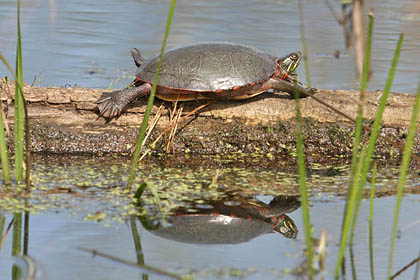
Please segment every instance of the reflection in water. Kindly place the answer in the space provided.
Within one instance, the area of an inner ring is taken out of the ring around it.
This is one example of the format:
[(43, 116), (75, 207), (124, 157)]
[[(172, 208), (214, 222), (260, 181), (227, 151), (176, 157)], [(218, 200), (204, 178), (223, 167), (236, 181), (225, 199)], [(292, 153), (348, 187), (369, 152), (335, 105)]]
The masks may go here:
[(300, 207), (300, 203), (296, 197), (282, 196), (278, 196), (272, 200), (268, 205), (261, 201), (253, 199), (245, 200), (242, 196), (242, 201), (237, 199), (233, 200), (218, 200), (207, 201), (203, 204), (195, 205), (191, 208), (181, 207), (175, 210), (172, 216), (168, 218), (169, 226), (163, 227), (158, 224), (154, 227), (150, 227), (144, 217), (140, 217), (144, 227), (149, 229), (152, 233), (161, 237), (168, 239), (186, 243), (205, 244), (233, 244), (246, 242), (262, 234), (276, 232), (280, 233), (287, 238), (296, 238), (298, 230), (292, 219), (285, 214), (293, 211)]
[(39, 268), (37, 263), (34, 259), (29, 256), (23, 255), (25, 256), (20, 256), (15, 258), (15, 261), (14, 266), (16, 266), (22, 273), (21, 277), (18, 279), (27, 280), (44, 279), (43, 275), (40, 271), (39, 273)]

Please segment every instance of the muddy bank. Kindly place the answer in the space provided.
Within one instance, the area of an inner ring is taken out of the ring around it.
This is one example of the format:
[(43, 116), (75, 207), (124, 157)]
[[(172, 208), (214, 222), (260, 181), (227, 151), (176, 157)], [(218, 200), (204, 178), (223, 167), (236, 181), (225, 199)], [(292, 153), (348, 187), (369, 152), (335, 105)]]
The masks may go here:
[[(245, 101), (215, 101), (180, 125), (170, 149), (173, 153), (194, 154), (224, 154), (240, 153), (264, 155), (268, 157), (295, 153), (295, 102), (286, 94), (265, 93)], [(31, 123), (32, 144), (31, 149), (35, 152), (103, 154), (105, 153), (128, 154), (132, 151), (147, 103), (146, 99), (140, 100), (120, 117), (107, 123), (103, 118), (99, 117), (95, 102), (104, 90), (100, 89), (75, 88), (33, 87), (25, 85), (25, 96), (28, 102), (28, 110)], [(307, 155), (319, 156), (347, 157), (351, 155), (354, 125), (346, 119), (310, 98), (301, 99), (302, 115), (305, 120), (304, 128), (304, 141)], [(392, 93), (388, 100), (377, 150), (377, 156), (397, 159), (405, 142), (407, 127), (410, 120), (414, 94)], [(339, 91), (321, 90), (317, 97), (355, 118), (359, 93), (354, 91), (337, 90)], [(13, 130), (13, 85), (2, 82), (0, 86), (1, 99), (8, 118), (9, 127)], [(147, 143), (151, 143), (168, 126), (171, 104), (165, 102), (162, 116)], [(367, 93), (366, 116), (366, 125), (370, 124), (374, 116), (381, 92), (377, 91)], [(184, 102), (184, 115), (207, 102), (203, 101)], [(155, 153), (165, 152), (167, 142), (164, 137), (153, 149)], [(420, 151), (420, 136), (417, 132), (414, 151)], [(153, 114), (157, 112), (158, 108), (162, 101), (156, 99)]]

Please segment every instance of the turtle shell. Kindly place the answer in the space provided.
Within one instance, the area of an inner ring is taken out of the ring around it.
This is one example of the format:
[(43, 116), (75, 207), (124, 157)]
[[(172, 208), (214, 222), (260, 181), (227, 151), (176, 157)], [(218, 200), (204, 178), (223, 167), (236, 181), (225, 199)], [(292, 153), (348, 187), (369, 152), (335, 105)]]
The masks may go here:
[(211, 215), (193, 214), (195, 215), (181, 215), (172, 217), (170, 226), (151, 231), (154, 234), (161, 237), (185, 243), (204, 244), (233, 244), (246, 242), (262, 234), (273, 232), (272, 225), (262, 220), (254, 219), (247, 219), (219, 214)]
[[(243, 45), (228, 43), (202, 43), (170, 50), (163, 55), (159, 78), (157, 94), (161, 99), (171, 100), (181, 97), (182, 100), (187, 100), (205, 98), (235, 98), (235, 96), (247, 98), (262, 92), (261, 85), (272, 77), (278, 74), (277, 63), (278, 59), (255, 48)], [(158, 62), (160, 56), (155, 56), (140, 66), (136, 74), (136, 79), (142, 82), (153, 83), (154, 77)], [(178, 97), (169, 97), (175, 95)]]

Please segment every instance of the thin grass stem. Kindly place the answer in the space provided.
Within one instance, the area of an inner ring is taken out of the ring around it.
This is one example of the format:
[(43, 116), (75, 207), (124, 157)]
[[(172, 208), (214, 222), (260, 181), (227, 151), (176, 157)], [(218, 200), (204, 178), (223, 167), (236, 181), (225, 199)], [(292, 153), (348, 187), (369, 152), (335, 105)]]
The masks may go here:
[[(351, 166), (350, 185), (351, 186), (353, 185), (352, 182), (355, 175), (355, 171), (359, 157), (358, 158), (359, 151), (359, 147), (363, 130), (363, 122), (364, 108), (365, 92), (367, 87), (368, 79), (368, 74), (370, 66), (371, 50), (374, 18), (372, 13), (369, 13), (368, 36), (365, 56), (364, 57), (364, 61), (362, 77), (361, 85), (360, 90), (360, 100), (358, 110), (358, 115), (356, 121), (355, 136), (353, 146)], [(343, 217), (343, 222), (346, 215), (349, 204), (348, 205), (349, 200), (347, 198), (345, 206), (345, 211)], [(347, 197), (349, 197), (351, 191), (350, 187), (348, 192)], [(354, 208), (354, 205), (350, 206)], [(350, 242), (352, 242), (352, 238)]]
[(130, 225), (134, 243), (135, 247), (135, 250), (138, 264), (144, 264), (144, 258), (141, 245), (140, 238), (137, 227), (136, 222), (136, 216), (132, 215), (130, 217)]
[(81, 247), (78, 248), (78, 249), (85, 252), (90, 253), (94, 256), (99, 256), (110, 260), (115, 262), (140, 269), (149, 272), (153, 273), (157, 275), (160, 275), (168, 277), (175, 279), (186, 279), (182, 277), (182, 276), (175, 273), (168, 272), (162, 269), (155, 267), (147, 265), (144, 265), (125, 260), (117, 257), (100, 252), (96, 250), (89, 249)]
[(363, 161), (363, 167), (361, 175), (361, 179), (357, 188), (357, 194), (352, 226), (351, 242), (352, 242), (356, 226), (360, 204), (364, 187), (365, 187), (368, 173), (370, 168), (370, 164), (372, 159), (374, 150), (381, 125), (382, 118), (385, 108), (396, 69), (403, 40), (403, 34), (401, 34), (397, 45), (389, 74), (386, 85), (381, 98), (377, 113), (376, 114), (368, 144), (367, 152), (365, 160), (362, 158), (358, 159)]
[(298, 168), (299, 188), (304, 228), (305, 236), (305, 240), (307, 251), (307, 261), (309, 269), (309, 279), (312, 279), (314, 274), (312, 258), (313, 256), (310, 219), (309, 202), (307, 192), (304, 157), (304, 151), (302, 133), (302, 122), (299, 101), (297, 97), (297, 93), (295, 93), (296, 110), (297, 130), (297, 150)]
[(138, 136), (134, 153), (131, 161), (129, 177), (127, 186), (131, 189), (134, 179), (134, 177), (138, 162), (145, 134), (153, 105), (158, 82), (159, 74), (163, 56), (165, 49), (171, 25), (176, 3), (176, 0), (171, 0), (171, 3), (169, 9), (166, 26), (164, 37), (161, 47), (160, 55), (158, 64), (154, 78), (152, 89), (149, 96), (147, 108), (145, 112), (144, 118), (140, 128)]
[(12, 248), (12, 255), (15, 256), (20, 255), (22, 250), (22, 213), (20, 212), (14, 214), (13, 223), (13, 229)]
[(356, 224), (359, 204), (355, 202), (361, 200), (356, 197), (360, 197), (362, 190), (366, 183), (368, 173), (375, 145), (379, 131), (382, 118), (385, 107), (395, 73), (404, 36), (401, 34), (399, 38), (390, 70), (386, 84), (380, 102), (378, 110), (376, 114), (368, 145), (366, 151), (366, 156), (360, 155), (358, 162), (358, 166), (362, 166), (361, 171), (357, 166), (351, 193), (349, 207), (346, 209), (344, 225), (342, 231), (340, 243), (340, 247), (335, 274), (335, 279), (338, 279), (339, 275), (339, 270), (341, 266), (344, 254), (344, 249), (347, 243), (348, 237), (348, 231), (351, 219), (353, 216), (353, 224)]
[(306, 39), (305, 33), (304, 20), (303, 9), (302, 0), (298, 0), (298, 8), (300, 23), (300, 29), (301, 37), (302, 47), (304, 62), (306, 79), (306, 83), (309, 88), (311, 85), (310, 75), (308, 59), (308, 55)]
[(1, 215), (3, 216), (0, 216), (0, 240), (3, 235), (3, 232), (5, 224), (5, 216)]
[[(27, 256), (28, 255), (29, 245), (29, 227), (30, 215), (29, 211), (25, 211), (24, 218), (24, 225), (23, 244), (23, 255)], [(29, 204), (29, 203), (27, 202), (25, 203), (28, 208)]]
[[(344, 254), (347, 243), (348, 237), (350, 231), (356, 197), (357, 186), (359, 182), (360, 178), (359, 173), (360, 175), (363, 165), (363, 161), (359, 160), (356, 167), (355, 174), (354, 178), (350, 187), (350, 193), (347, 198), (349, 207), (345, 210), (344, 216), (341, 234), (340, 240), (340, 244), (335, 273), (335, 279), (339, 279), (339, 273), (343, 263)], [(360, 158), (364, 158), (366, 153), (366, 148), (364, 145), (360, 153)]]
[(359, 150), (359, 146), (363, 129), (364, 101), (365, 103), (365, 92), (367, 87), (370, 65), (371, 50), (374, 18), (373, 13), (369, 13), (368, 31), (368, 35), (365, 55), (362, 75), (362, 79), (360, 89), (360, 99), (358, 111), (358, 115), (356, 119), (356, 123), (355, 136), (353, 146), (351, 166), (351, 176), (354, 176), (354, 172), (356, 165), (358, 157), (357, 157)]
[(391, 235), (391, 239), (389, 259), (388, 270), (388, 278), (392, 277), (393, 254), (394, 254), (395, 241), (398, 224), (400, 210), (403, 191), (403, 188), (405, 184), (407, 171), (410, 163), (414, 138), (417, 126), (417, 122), (419, 114), (420, 102), (420, 81), (419, 81), (417, 94), (416, 96), (415, 103), (413, 106), (412, 116), (407, 137), (406, 145), (404, 150), (403, 157), (400, 169), (399, 179), (397, 189), (397, 196), (394, 211), (394, 217), (392, 230)]
[(371, 279), (373, 280), (375, 279), (374, 268), (374, 264), (373, 243), (373, 211), (375, 192), (375, 188), (377, 169), (377, 164), (375, 163), (372, 169), (372, 178), (370, 194), (370, 199), (369, 220), (369, 251), (370, 267), (370, 271)]
[(15, 92), (15, 116), (14, 114), (15, 122), (14, 130), (15, 150), (15, 178), (18, 183), (22, 182), (23, 178), (23, 171), (24, 149), (24, 103), (23, 94), (21, 86), (23, 85), (23, 76), (22, 53), (21, 41), (20, 18), (20, 14), (21, 0), (17, 0), (17, 38), (16, 61), (16, 69)]
[[(6, 184), (10, 184), (11, 180), (10, 173), (10, 165), (8, 151), (6, 139), (6, 134), (4, 124), (6, 120), (4, 119), (3, 118), (3, 114), (0, 114), (0, 158), (2, 166), (3, 175), (4, 183)], [(0, 110), (3, 110), (1, 99), (0, 101)]]

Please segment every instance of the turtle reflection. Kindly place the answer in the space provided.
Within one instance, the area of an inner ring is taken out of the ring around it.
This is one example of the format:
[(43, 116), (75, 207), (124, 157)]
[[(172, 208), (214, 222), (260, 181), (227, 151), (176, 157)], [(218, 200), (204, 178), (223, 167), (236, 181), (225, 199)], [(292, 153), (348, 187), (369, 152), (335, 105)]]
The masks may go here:
[[(154, 229), (149, 228), (152, 233), (164, 238), (186, 243), (205, 244), (232, 244), (246, 242), (262, 234), (276, 232), (280, 233), (287, 238), (296, 238), (298, 231), (292, 219), (285, 214), (295, 210), (301, 205), (296, 197), (284, 196), (277, 196), (269, 204), (253, 199), (252, 201), (224, 200), (208, 201), (199, 205), (194, 205), (192, 213), (192, 208), (178, 208), (171, 217), (168, 218), (169, 226), (165, 227), (157, 225)], [(141, 219), (143, 224), (145, 219)]]

